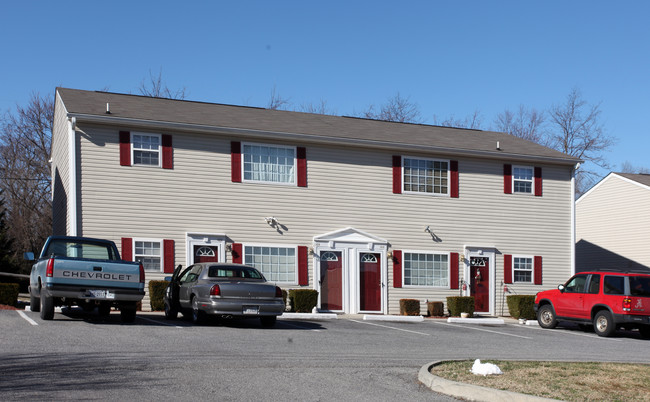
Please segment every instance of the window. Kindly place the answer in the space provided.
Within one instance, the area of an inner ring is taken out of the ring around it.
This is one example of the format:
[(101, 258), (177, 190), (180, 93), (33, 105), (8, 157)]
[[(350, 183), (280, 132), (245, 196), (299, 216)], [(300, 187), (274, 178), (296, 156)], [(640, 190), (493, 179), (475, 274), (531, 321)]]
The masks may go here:
[(533, 259), (529, 257), (513, 257), (513, 265), (514, 283), (532, 283), (533, 275)]
[(160, 150), (161, 140), (160, 135), (152, 134), (144, 134), (132, 133), (133, 163), (135, 165), (160, 166)]
[(418, 159), (403, 157), (403, 183), (405, 192), (411, 192), (435, 194), (446, 195), (449, 193), (449, 162), (445, 161), (428, 159)]
[(292, 147), (286, 147), (266, 145), (248, 144), (243, 144), (243, 175), (244, 181), (249, 181), (273, 183), (294, 184), (296, 180), (295, 157), (296, 149)]
[(145, 270), (148, 271), (161, 272), (161, 243), (157, 241), (139, 241), (135, 240), (135, 248), (134, 259), (142, 264)]
[(591, 276), (591, 278), (589, 284), (588, 292), (586, 293), (594, 294), (598, 294), (600, 289), (600, 275), (595, 274)]
[(296, 270), (297, 266), (296, 261), (296, 247), (278, 247), (256, 246), (245, 246), (244, 251), (244, 263), (258, 269), (265, 276), (267, 280), (273, 282), (296, 283)]
[(513, 185), (515, 193), (523, 193), (532, 194), (533, 186), (533, 167), (513, 166)]
[(624, 295), (624, 276), (604, 276), (604, 285), (603, 289), (605, 294), (614, 295)]
[(570, 293), (585, 293), (586, 288), (585, 287), (587, 279), (587, 275), (578, 275), (569, 280), (565, 286), (565, 292)]
[(419, 253), (413, 253), (405, 252), (403, 260), (404, 272), (404, 285), (409, 286), (418, 286), (447, 287), (449, 284), (449, 258), (447, 254)]

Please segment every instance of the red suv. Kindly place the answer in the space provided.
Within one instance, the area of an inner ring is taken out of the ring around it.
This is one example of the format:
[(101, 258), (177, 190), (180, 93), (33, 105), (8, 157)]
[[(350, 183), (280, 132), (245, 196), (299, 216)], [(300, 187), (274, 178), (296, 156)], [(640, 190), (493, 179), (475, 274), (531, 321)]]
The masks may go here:
[(594, 331), (600, 336), (610, 336), (616, 331), (617, 327), (638, 328), (643, 338), (650, 338), (650, 274), (645, 273), (599, 272), (580, 272), (571, 278), (563, 285), (559, 285), (557, 290), (550, 290), (537, 293), (535, 300), (535, 308), (539, 325), (544, 328), (553, 328), (561, 321), (569, 321), (593, 324)]

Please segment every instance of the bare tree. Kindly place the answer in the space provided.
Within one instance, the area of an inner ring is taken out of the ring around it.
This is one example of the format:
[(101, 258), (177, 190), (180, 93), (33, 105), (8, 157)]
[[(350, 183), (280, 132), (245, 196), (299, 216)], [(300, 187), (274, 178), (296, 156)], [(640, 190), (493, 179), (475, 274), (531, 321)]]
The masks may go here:
[[(615, 139), (607, 134), (599, 119), (600, 113), (600, 104), (591, 105), (586, 102), (578, 89), (573, 89), (567, 96), (565, 103), (553, 106), (549, 112), (550, 125), (549, 130), (549, 145), (553, 148), (572, 156), (577, 157), (606, 169), (611, 169), (605, 158), (604, 154), (613, 144)], [(581, 194), (597, 180), (599, 174), (583, 166), (577, 171), (578, 179), (576, 185), (577, 195)]]
[(51, 232), (52, 225), (50, 153), (54, 106), (54, 99), (43, 97), (33, 93), (27, 106), (17, 106), (15, 113), (7, 112), (0, 121), (0, 188), (5, 199), (7, 230), (7, 235), (14, 240), (14, 257), (18, 257), (25, 251), (34, 251), (40, 248), (44, 240)]
[(538, 143), (544, 144), (548, 141), (543, 130), (545, 119), (544, 113), (532, 108), (528, 109), (524, 105), (520, 105), (517, 112), (512, 112), (507, 109), (503, 112), (497, 115), (494, 123), (496, 130), (510, 134), (514, 136)]
[(271, 96), (267, 105), (266, 108), (272, 110), (286, 110), (290, 104), (289, 98), (284, 98), (276, 91), (276, 87), (274, 86), (272, 91)]
[(374, 104), (370, 106), (361, 115), (361, 117), (378, 120), (407, 123), (422, 123), (422, 119), (419, 107), (416, 103), (412, 102), (409, 97), (403, 98), (398, 91), (396, 95), (388, 99), (386, 103), (379, 107), (379, 111), (375, 110)]
[(162, 78), (162, 68), (161, 68), (158, 75), (155, 77), (149, 69), (149, 80), (143, 79), (138, 90), (140, 94), (146, 96), (173, 99), (185, 99), (186, 95), (186, 88), (175, 90), (170, 89), (164, 82)]
[(312, 103), (302, 104), (299, 110), (303, 112), (315, 114), (331, 115), (335, 115), (337, 113), (329, 109), (327, 102), (321, 99), (317, 104)]
[(483, 117), (478, 109), (469, 115), (464, 118), (457, 118), (453, 115), (441, 121), (435, 114), (433, 117), (434, 125), (446, 127), (462, 128), (473, 129), (479, 129), (481, 128)]
[(626, 161), (621, 165), (621, 170), (619, 171), (623, 173), (642, 174), (650, 174), (650, 168), (640, 166), (636, 166), (631, 163), (632, 162)]

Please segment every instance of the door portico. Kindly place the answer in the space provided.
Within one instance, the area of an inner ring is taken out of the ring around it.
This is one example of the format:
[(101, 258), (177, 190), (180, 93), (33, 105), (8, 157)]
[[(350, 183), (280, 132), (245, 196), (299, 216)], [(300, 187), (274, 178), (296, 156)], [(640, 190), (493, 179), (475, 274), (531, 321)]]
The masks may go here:
[(313, 241), (314, 275), (314, 288), (319, 291), (319, 308), (326, 311), (349, 313), (385, 313), (387, 309), (387, 272), (386, 255), (388, 244), (386, 240), (366, 233), (353, 228), (347, 228), (333, 232), (314, 237)]

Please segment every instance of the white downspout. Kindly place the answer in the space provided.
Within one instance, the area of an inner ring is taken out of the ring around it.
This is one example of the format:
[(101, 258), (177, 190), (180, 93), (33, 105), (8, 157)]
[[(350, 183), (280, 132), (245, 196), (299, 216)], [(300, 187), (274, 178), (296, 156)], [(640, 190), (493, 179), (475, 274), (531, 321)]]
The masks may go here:
[(78, 236), (77, 207), (77, 192), (76, 149), (76, 118), (73, 117), (68, 120), (68, 160), (69, 164), (68, 169), (69, 181), (68, 190), (68, 214), (70, 227), (69, 228), (68, 235), (73, 236)]
[(575, 275), (576, 271), (576, 260), (575, 262), (576, 254), (575, 250), (576, 242), (576, 201), (575, 197), (576, 193), (575, 189), (576, 181), (576, 173), (580, 166), (580, 163), (577, 163), (572, 170), (571, 177), (571, 276)]

